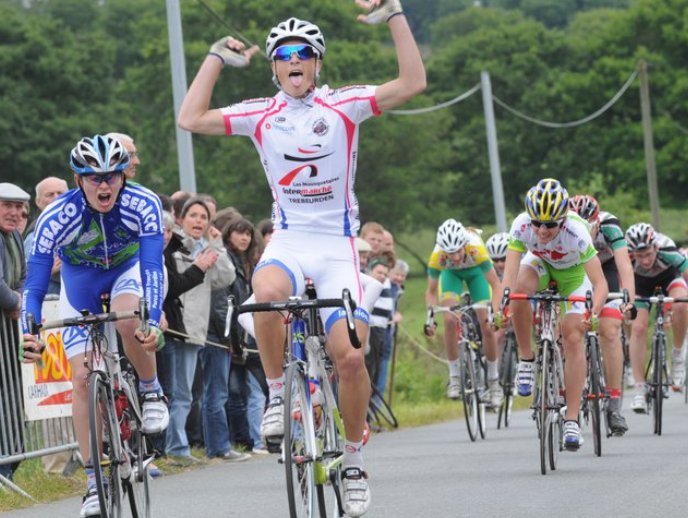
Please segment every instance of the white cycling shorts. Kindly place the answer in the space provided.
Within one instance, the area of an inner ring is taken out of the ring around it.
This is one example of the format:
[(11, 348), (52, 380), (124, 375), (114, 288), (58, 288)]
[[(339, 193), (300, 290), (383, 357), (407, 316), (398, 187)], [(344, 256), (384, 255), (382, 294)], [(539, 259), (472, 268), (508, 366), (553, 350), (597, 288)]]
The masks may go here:
[[(278, 266), (290, 277), (292, 286), (292, 296), (301, 295), (305, 290), (305, 279), (309, 277), (313, 282), (319, 299), (341, 298), (343, 289), (348, 288), (354, 301), (357, 305), (356, 318), (368, 323), (368, 312), (362, 304), (364, 297), (364, 290), (359, 271), (359, 258), (353, 237), (339, 236), (278, 229), (274, 233), (265, 250), (256, 268), (256, 272), (268, 265)], [(345, 317), (343, 310), (339, 308), (323, 308), (319, 313), (328, 333), (333, 323)]]

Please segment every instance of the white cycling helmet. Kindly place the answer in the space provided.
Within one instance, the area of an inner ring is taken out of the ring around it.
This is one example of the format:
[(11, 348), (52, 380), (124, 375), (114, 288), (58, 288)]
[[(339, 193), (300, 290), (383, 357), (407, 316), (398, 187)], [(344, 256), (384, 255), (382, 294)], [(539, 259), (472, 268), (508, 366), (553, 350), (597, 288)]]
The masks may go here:
[(627, 229), (625, 236), (629, 249), (633, 251), (636, 250), (640, 250), (648, 248), (654, 245), (656, 240), (655, 232), (652, 226), (646, 223), (636, 223)]
[(437, 232), (436, 243), (441, 249), (448, 253), (453, 253), (459, 250), (465, 246), (469, 239), (468, 233), (461, 223), (453, 219), (448, 219), (440, 225)]
[(302, 40), (315, 48), (321, 59), (324, 56), (326, 49), (324, 37), (318, 26), (310, 22), (293, 17), (291, 17), (271, 29), (266, 40), (266, 54), (272, 60), (274, 51), (279, 45), (283, 41), (290, 39), (297, 39)]
[(486, 242), (486, 247), (489, 255), (492, 260), (499, 259), (503, 259), (506, 257), (507, 249), (510, 239), (510, 235), (505, 232), (493, 234)]

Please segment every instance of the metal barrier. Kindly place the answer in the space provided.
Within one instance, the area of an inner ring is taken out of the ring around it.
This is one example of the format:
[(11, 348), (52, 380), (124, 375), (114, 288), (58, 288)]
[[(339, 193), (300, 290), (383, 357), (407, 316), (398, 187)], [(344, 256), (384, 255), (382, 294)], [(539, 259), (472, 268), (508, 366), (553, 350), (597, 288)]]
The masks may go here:
[[(33, 367), (22, 367), (18, 359), (19, 330), (17, 321), (10, 318), (3, 313), (0, 324), (0, 467), (27, 459), (46, 456), (77, 449), (73, 428), (71, 414), (54, 417), (40, 417), (29, 420), (25, 407), (27, 390), (31, 393), (31, 387), (40, 387), (36, 377), (26, 376), (33, 371)], [(5, 485), (26, 495), (30, 496), (0, 474), (0, 486)], [(45, 305), (56, 305), (56, 296), (48, 295), (43, 309), (50, 311)], [(69, 469), (75, 467), (68, 465)]]

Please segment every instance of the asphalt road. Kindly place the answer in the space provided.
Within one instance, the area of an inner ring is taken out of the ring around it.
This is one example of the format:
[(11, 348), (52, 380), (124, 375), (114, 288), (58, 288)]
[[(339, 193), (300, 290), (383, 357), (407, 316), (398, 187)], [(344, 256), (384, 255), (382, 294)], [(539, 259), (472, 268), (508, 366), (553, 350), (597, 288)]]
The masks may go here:
[[(535, 427), (528, 411), (515, 412), (509, 429), (496, 430), (496, 415), (488, 415), (487, 438), (471, 444), (463, 420), (373, 435), (365, 451), (373, 495), (372, 507), (367, 516), (396, 518), (425, 517), (597, 517), (614, 518), (682, 517), (688, 515), (688, 405), (684, 404), (682, 395), (673, 394), (666, 402), (663, 436), (653, 436), (650, 417), (624, 410), (631, 430), (624, 437), (604, 439), (602, 458), (594, 457), (590, 430), (585, 430), (586, 443), (578, 453), (560, 453), (558, 469), (544, 476), (540, 474), (539, 453)], [(272, 455), (234, 464), (214, 464), (200, 470), (162, 478), (153, 482), (154, 518), (237, 517), (276, 518), (288, 516), (283, 468)], [(78, 516), (80, 499), (71, 499), (4, 514), (5, 518), (57, 518)]]

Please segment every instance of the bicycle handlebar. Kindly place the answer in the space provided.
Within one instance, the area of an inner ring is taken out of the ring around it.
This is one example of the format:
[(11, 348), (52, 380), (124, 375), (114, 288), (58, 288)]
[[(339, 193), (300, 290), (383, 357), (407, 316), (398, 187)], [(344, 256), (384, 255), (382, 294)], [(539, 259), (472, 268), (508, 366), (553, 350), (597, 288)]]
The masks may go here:
[(225, 337), (229, 336), (232, 328), (236, 325), (238, 315), (244, 313), (279, 311), (285, 311), (292, 313), (305, 309), (332, 308), (343, 308), (345, 312), (347, 325), (347, 330), (351, 344), (355, 349), (360, 349), (362, 345), (356, 333), (354, 314), (356, 308), (356, 304), (351, 297), (350, 291), (345, 288), (342, 292), (342, 299), (302, 299), (298, 296), (285, 301), (277, 301), (249, 304), (244, 304), (237, 307), (233, 296), (227, 297), (228, 309), (225, 324)]
[[(131, 310), (129, 311), (113, 312), (96, 314), (88, 313), (78, 317), (72, 317), (47, 321), (42, 324), (35, 324), (39, 330), (46, 330), (64, 327), (70, 327), (86, 325), (91, 325), (99, 323), (113, 322), (121, 320), (136, 318), (140, 318), (140, 310)], [(33, 315), (28, 315), (27, 318), (33, 318)]]

